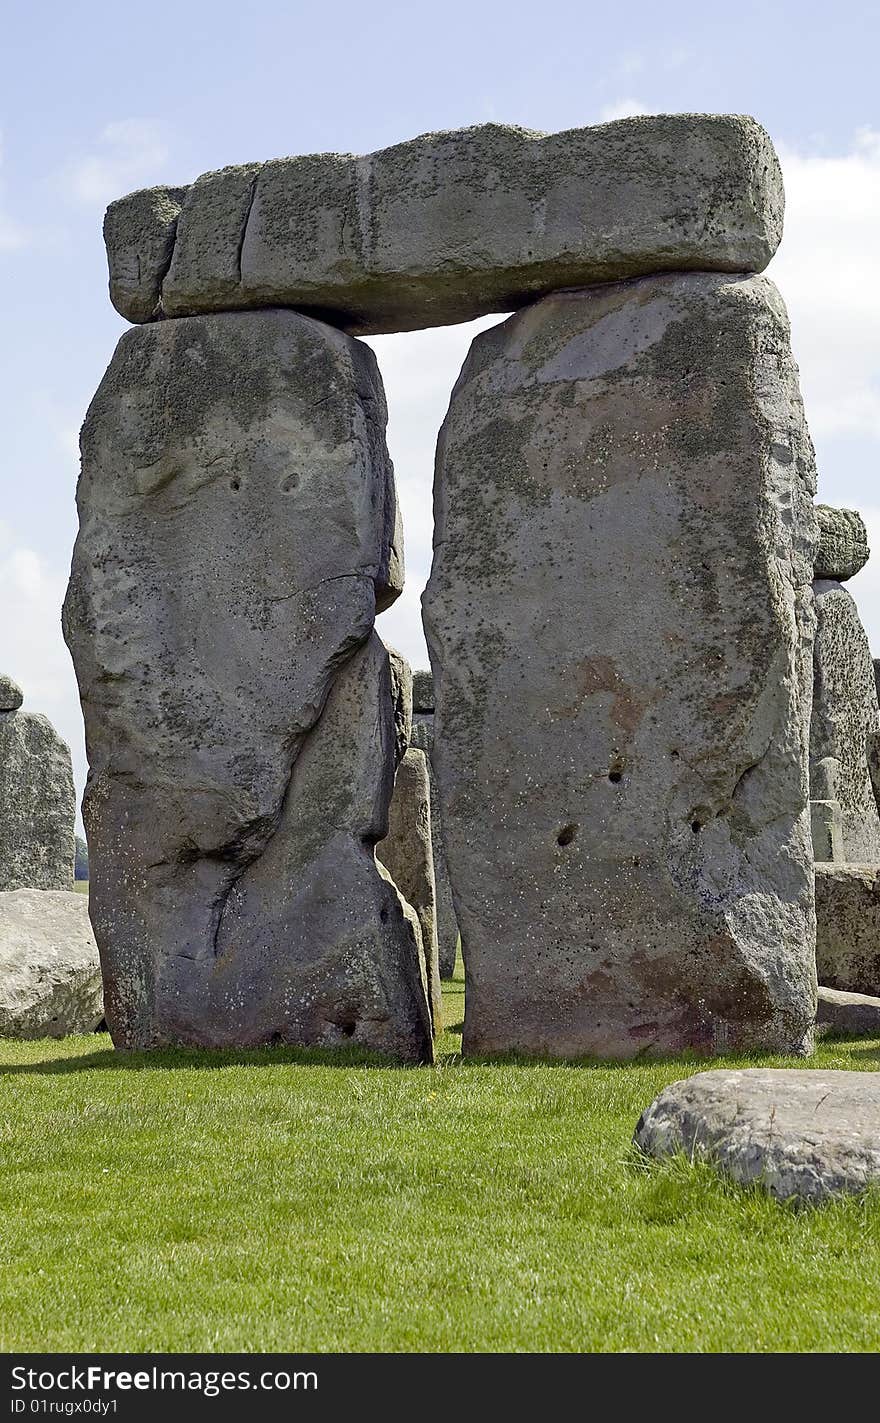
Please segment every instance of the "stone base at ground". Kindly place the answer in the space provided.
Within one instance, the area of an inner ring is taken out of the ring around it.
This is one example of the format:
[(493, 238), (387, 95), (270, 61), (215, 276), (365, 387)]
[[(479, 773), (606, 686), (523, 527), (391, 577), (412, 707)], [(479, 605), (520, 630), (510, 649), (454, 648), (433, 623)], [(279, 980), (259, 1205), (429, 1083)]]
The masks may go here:
[(817, 1024), (827, 1032), (845, 1036), (866, 1036), (880, 1038), (880, 997), (840, 991), (819, 985), (818, 991)]
[(819, 981), (833, 989), (871, 995), (880, 994), (880, 865), (817, 863), (815, 867), (816, 902), (816, 961)]
[(759, 1184), (780, 1200), (796, 1196), (816, 1202), (838, 1194), (858, 1192), (880, 1181), (880, 1073), (869, 1072), (769, 1069), (708, 1071), (668, 1086), (641, 1116), (635, 1132), (635, 1143), (647, 1154), (658, 1158), (676, 1153), (708, 1159), (741, 1185)]
[(87, 895), (69, 891), (21, 889), (11, 892), (0, 892), (0, 1037), (24, 1038), (57, 1037), (94, 1031), (104, 1017), (101, 974), (98, 952), (89, 919)]
[(813, 867), (807, 806), (807, 750), (815, 524), (813, 460), (782, 301), (766, 279), (704, 275), (659, 277), (551, 296), (477, 336), (460, 375), (437, 446), (434, 562), (423, 605), (437, 697), (433, 759), (468, 981), (463, 1050), (470, 1055), (518, 1052), (566, 1057), (742, 1049), (806, 1051), (814, 1024)]

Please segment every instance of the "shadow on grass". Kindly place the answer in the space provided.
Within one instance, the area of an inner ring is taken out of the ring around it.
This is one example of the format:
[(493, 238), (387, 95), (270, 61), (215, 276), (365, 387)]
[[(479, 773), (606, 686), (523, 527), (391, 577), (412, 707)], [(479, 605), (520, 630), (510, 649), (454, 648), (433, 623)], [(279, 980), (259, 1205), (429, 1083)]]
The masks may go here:
[(341, 1069), (353, 1068), (410, 1070), (418, 1064), (402, 1064), (397, 1060), (360, 1048), (302, 1048), (277, 1045), (244, 1050), (234, 1049), (169, 1048), (150, 1051), (119, 1051), (109, 1045), (105, 1048), (68, 1057), (51, 1058), (39, 1062), (0, 1064), (0, 1077), (16, 1075), (64, 1075), (87, 1071), (126, 1071), (213, 1070), (236, 1066), (257, 1067), (297, 1066), (308, 1065)]

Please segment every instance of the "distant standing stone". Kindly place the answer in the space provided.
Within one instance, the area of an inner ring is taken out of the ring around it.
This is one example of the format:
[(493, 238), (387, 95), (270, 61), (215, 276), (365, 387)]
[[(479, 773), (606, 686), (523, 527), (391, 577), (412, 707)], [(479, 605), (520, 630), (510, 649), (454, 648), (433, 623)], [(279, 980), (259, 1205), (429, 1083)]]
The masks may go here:
[(0, 712), (6, 712), (18, 709), (23, 703), (23, 694), (21, 688), (12, 678), (2, 675), (0, 679)]
[(430, 785), (431, 829), (435, 876), (437, 932), (441, 978), (451, 978), (455, 970), (459, 936), (447, 863), (439, 798), (431, 759), (434, 739), (434, 690), (432, 673), (426, 669), (413, 672), (413, 713), (412, 744), (426, 753), (428, 760)]
[(88, 897), (72, 891), (20, 890), (0, 893), (0, 1037), (22, 1038), (57, 1037), (94, 1031), (103, 1018), (102, 983), (98, 952), (88, 915)]
[(443, 1010), (436, 926), (436, 897), (431, 835), (430, 792), (427, 759), (421, 750), (409, 748), (398, 765), (389, 810), (388, 835), (377, 843), (376, 855), (387, 869), (404, 899), (415, 909), (420, 925), (433, 1018), (436, 1032), (443, 1031)]
[(880, 994), (880, 865), (816, 863), (815, 869), (817, 937), (815, 942), (818, 981), (834, 989), (871, 995)]
[[(70, 750), (45, 715), (14, 709), (0, 711), (0, 890), (68, 890), (72, 886), (74, 873), (76, 804)], [(8, 678), (4, 678), (3, 699), (16, 708), (21, 706), (21, 692)]]
[(636, 1127), (635, 1142), (648, 1156), (661, 1157), (676, 1153), (708, 1159), (741, 1185), (759, 1184), (779, 1200), (798, 1196), (814, 1203), (839, 1194), (859, 1192), (880, 1180), (880, 1072), (767, 1069), (706, 1071), (667, 1087), (643, 1114)]
[(766, 278), (696, 274), (658, 277), (550, 296), (476, 337), (455, 388), (437, 446), (434, 563), (422, 604), (437, 693), (433, 758), (468, 980), (464, 1052), (631, 1057), (690, 1049), (808, 1049), (815, 1015), (813, 876), (806, 780), (814, 543), (814, 465), (781, 298)]
[(880, 997), (837, 990), (819, 985), (818, 993), (817, 1023), (828, 1031), (845, 1036), (867, 1036), (880, 1038)]
[(813, 652), (814, 681), (810, 734), (810, 794), (812, 800), (837, 802), (840, 808), (839, 827), (842, 858), (848, 862), (865, 863), (880, 862), (880, 819), (872, 785), (868, 756), (870, 740), (877, 735), (880, 720), (873, 664), (868, 643), (853, 597), (837, 581), (817, 580), (814, 585), (817, 620)]

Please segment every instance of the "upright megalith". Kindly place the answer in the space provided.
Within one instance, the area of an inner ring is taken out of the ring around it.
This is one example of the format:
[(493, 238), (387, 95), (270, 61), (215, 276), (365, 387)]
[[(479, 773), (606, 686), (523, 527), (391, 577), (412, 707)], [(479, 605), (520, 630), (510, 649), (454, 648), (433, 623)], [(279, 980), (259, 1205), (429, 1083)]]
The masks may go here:
[(420, 926), (427, 980), (435, 1029), (442, 1031), (443, 1015), (436, 923), (436, 895), (431, 833), (430, 791), (427, 760), (423, 751), (410, 747), (402, 757), (396, 771), (394, 790), (389, 809), (388, 834), (377, 846), (377, 855), (405, 900), (415, 910)]
[(880, 721), (873, 659), (854, 599), (841, 584), (862, 569), (869, 554), (865, 525), (856, 511), (817, 506), (820, 534), (815, 565), (814, 591), (817, 620), (813, 655), (814, 681), (810, 739), (810, 791), (813, 808), (815, 858), (863, 863), (880, 862), (880, 819), (872, 783), (871, 766), (875, 753)]
[(493, 123), (457, 131), (428, 134), (369, 155), (312, 154), (238, 166), (204, 174), (186, 189), (155, 188), (131, 194), (110, 206), (105, 224), (111, 298), (121, 314), (131, 321), (278, 305), (305, 309), (355, 334), (417, 329), (514, 309), (556, 289), (668, 270), (762, 271), (775, 252), (782, 230), (783, 190), (779, 162), (767, 133), (748, 116), (680, 114), (636, 117), (550, 135)]
[(394, 697), (387, 653), (372, 633), (375, 611), (395, 598), (403, 578), (393, 473), (383, 437), (387, 410), (373, 352), (340, 332), (292, 311), (268, 310), (161, 322), (125, 333), (88, 413), (82, 436), (83, 466), (78, 492), (80, 525), (63, 619), (83, 702), (90, 768), (84, 808), (90, 853), (90, 906), (105, 976), (108, 1024), (118, 1045), (134, 1048), (179, 1041), (208, 1045), (351, 1041), (414, 1061), (431, 1056), (431, 1036), (416, 933), (376, 865), (373, 847), (384, 831), (394, 772)]
[(439, 800), (431, 760), (434, 736), (434, 694), (432, 673), (428, 670), (418, 670), (413, 675), (413, 710), (412, 745), (424, 752), (427, 758), (430, 789), (430, 818), (436, 901), (436, 921), (440, 970), (442, 978), (451, 978), (455, 968), (458, 939), (458, 932), (447, 866)]
[(24, 889), (69, 890), (73, 885), (75, 846), (75, 796), (70, 749), (44, 715), (22, 710), (23, 692), (9, 676), (0, 676), (0, 892)]
[(815, 1014), (814, 914), (807, 775), (814, 545), (814, 456), (803, 413), (784, 306), (773, 285), (760, 277), (698, 274), (655, 277), (550, 296), (475, 338), (437, 444), (435, 554), (423, 609), (438, 693), (433, 758), (468, 982), (463, 1049), (470, 1054), (516, 1051), (566, 1056), (745, 1048), (800, 1052), (809, 1046)]

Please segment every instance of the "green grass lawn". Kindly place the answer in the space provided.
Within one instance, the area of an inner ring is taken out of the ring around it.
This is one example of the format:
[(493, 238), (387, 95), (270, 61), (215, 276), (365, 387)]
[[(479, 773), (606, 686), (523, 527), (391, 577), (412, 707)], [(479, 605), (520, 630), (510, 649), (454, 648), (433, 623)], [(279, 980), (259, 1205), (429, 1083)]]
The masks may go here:
[[(583, 1066), (461, 1063), (457, 1053), (464, 985), (459, 977), (445, 988), (448, 1023), (438, 1068), (398, 1069), (292, 1051), (116, 1057), (106, 1036), (0, 1045), (0, 1099), (3, 1140), (0, 1191), (0, 1348), (7, 1350), (873, 1350), (880, 1348), (880, 1195), (798, 1211), (723, 1183), (710, 1168), (684, 1162), (646, 1165), (634, 1156), (629, 1141), (638, 1115), (664, 1084), (707, 1065), (690, 1060)], [(880, 1043), (823, 1044), (813, 1064), (877, 1070)]]

